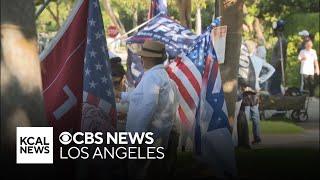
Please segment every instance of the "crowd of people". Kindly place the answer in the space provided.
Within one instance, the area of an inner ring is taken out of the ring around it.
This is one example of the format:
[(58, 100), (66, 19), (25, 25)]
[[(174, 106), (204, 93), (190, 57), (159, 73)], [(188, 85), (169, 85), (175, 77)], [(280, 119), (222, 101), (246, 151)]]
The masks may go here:
[[(137, 53), (141, 58), (144, 69), (144, 73), (140, 82), (136, 84), (130, 84), (128, 75), (123, 68), (119, 57), (111, 57), (111, 63), (113, 71), (112, 77), (117, 101), (118, 117), (119, 121), (117, 126), (122, 130), (136, 132), (151, 131), (155, 133), (158, 145), (165, 146), (167, 150), (166, 160), (159, 162), (148, 162), (148, 161), (131, 164), (131, 175), (137, 177), (144, 177), (157, 172), (152, 170), (153, 169), (160, 166), (173, 167), (179, 142), (179, 136), (184, 133), (178, 130), (178, 125), (176, 117), (177, 101), (178, 97), (176, 87), (171, 81), (165, 69), (165, 62), (167, 58), (164, 44), (154, 41), (146, 41)], [(251, 145), (259, 144), (262, 140), (261, 136), (260, 113), (259, 107), (260, 101), (259, 95), (264, 94), (280, 96), (285, 94), (285, 89), (284, 85), (287, 54), (286, 51), (288, 42), (285, 38), (284, 33), (285, 22), (281, 20), (273, 26), (274, 34), (278, 39), (274, 46), (269, 64), (267, 60), (267, 52), (264, 39), (260, 39), (255, 43), (248, 43), (244, 41), (241, 46), (241, 52), (239, 64), (238, 83), (238, 100), (236, 110), (237, 119), (238, 139), (237, 146), (242, 147), (251, 148)], [(312, 41), (313, 37), (305, 30), (298, 33), (302, 38), (302, 42), (299, 48), (299, 54), (297, 59), (301, 64), (300, 73), (302, 77), (301, 90), (308, 89), (310, 98), (314, 96), (315, 81), (315, 75), (319, 75), (319, 68), (316, 50), (312, 49), (313, 44)], [(249, 142), (248, 120), (252, 120), (253, 141)], [(183, 140), (182, 149), (185, 150), (185, 136), (180, 141), (180, 146)], [(162, 176), (170, 174), (169, 169), (167, 173), (162, 173)]]
[[(270, 64), (266, 62), (266, 49), (264, 45), (264, 40), (260, 39), (257, 45), (244, 42), (241, 47), (240, 64), (239, 68), (238, 89), (238, 100), (236, 113), (237, 115), (237, 124), (238, 146), (246, 148), (251, 148), (251, 145), (258, 144), (261, 142), (260, 117), (259, 104), (262, 103), (259, 97), (262, 94), (270, 96), (282, 96), (286, 95), (285, 78), (285, 73), (287, 57), (287, 45), (288, 43), (284, 35), (285, 22), (280, 20), (273, 25), (274, 34), (278, 40), (273, 49)], [(317, 75), (319, 75), (319, 68), (317, 54), (316, 50), (312, 49), (313, 45), (313, 36), (308, 31), (304, 30), (298, 33), (301, 37), (302, 41), (298, 48), (298, 55), (297, 60), (300, 62), (301, 86), (300, 90), (302, 94), (306, 89), (310, 98), (314, 97)], [(252, 120), (253, 141), (249, 144), (248, 120)]]

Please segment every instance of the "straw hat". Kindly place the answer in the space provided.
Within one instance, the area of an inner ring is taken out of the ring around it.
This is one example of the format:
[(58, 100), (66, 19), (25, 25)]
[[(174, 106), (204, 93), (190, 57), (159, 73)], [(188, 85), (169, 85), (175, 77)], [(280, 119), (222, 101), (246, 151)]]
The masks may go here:
[(157, 41), (145, 41), (143, 45), (142, 46), (141, 50), (139, 50), (136, 54), (141, 56), (144, 57), (149, 57), (162, 58), (164, 56), (165, 52), (165, 45)]

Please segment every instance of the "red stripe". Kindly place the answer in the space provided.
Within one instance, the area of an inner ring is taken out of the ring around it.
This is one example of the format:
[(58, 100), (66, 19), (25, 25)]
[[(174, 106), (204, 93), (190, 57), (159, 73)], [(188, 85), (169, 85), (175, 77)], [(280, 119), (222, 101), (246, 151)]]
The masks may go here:
[(179, 116), (182, 123), (185, 127), (190, 128), (190, 123), (187, 118), (183, 110), (179, 104), (178, 110)]
[[(210, 74), (213, 74), (211, 75), (215, 80), (216, 79), (218, 72), (219, 65), (217, 61), (213, 61), (213, 66), (211, 72), (214, 72)], [(215, 82), (217, 80), (213, 81)]]
[(111, 118), (111, 123), (113, 127), (116, 127), (116, 118), (117, 116), (115, 108), (111, 107), (110, 110), (109, 115)]
[(95, 97), (95, 96), (88, 93), (87, 102), (92, 105), (96, 105), (94, 106), (98, 107), (99, 101), (99, 99)]
[(189, 68), (185, 65), (183, 61), (180, 60), (182, 59), (179, 59), (176, 66), (185, 74), (187, 78), (191, 83), (197, 93), (198, 96), (200, 96), (200, 92), (201, 90), (199, 82), (197, 80)]
[(168, 67), (167, 70), (169, 77), (174, 80), (178, 87), (178, 89), (180, 92), (182, 96), (183, 97), (190, 108), (190, 109), (194, 109), (196, 107), (195, 103), (185, 87), (180, 79), (172, 72), (172, 68), (170, 67)]
[(206, 60), (206, 64), (203, 77), (203, 81), (206, 85), (208, 81), (209, 72), (210, 68), (211, 58), (207, 58)]

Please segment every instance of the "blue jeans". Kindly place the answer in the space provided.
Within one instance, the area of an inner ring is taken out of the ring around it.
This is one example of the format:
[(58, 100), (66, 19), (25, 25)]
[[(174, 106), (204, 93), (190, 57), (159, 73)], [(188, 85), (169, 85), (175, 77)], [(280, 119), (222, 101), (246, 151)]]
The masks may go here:
[(253, 133), (254, 141), (258, 141), (261, 140), (260, 135), (261, 132), (260, 127), (260, 115), (258, 105), (254, 105), (256, 106), (246, 106), (245, 108), (245, 112), (247, 120), (249, 120), (251, 119), (253, 123), (252, 129)]

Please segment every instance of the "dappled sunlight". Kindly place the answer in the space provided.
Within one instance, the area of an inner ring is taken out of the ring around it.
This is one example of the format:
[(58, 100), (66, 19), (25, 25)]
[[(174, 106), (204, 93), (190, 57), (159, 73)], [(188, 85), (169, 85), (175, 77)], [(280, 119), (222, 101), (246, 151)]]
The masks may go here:
[(7, 71), (6, 75), (2, 76), (0, 80), (3, 80), (2, 84), (6, 88), (6, 83), (10, 82), (10, 78), (9, 74), (15, 77), (19, 83), (26, 93), (32, 93), (36, 86), (36, 89), (39, 89), (41, 83), (40, 68), (40, 63), (38, 59), (36, 38), (30, 39), (26, 39), (19, 26), (14, 25), (10, 24), (2, 24), (1, 27), (1, 41), (3, 54), (3, 58), (1, 63), (6, 66)]

